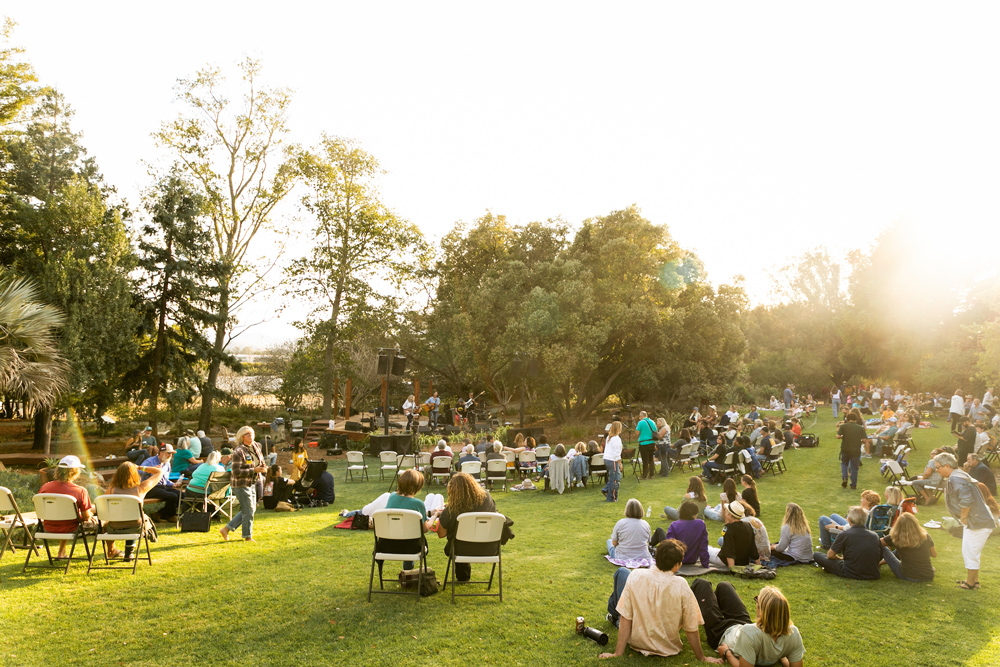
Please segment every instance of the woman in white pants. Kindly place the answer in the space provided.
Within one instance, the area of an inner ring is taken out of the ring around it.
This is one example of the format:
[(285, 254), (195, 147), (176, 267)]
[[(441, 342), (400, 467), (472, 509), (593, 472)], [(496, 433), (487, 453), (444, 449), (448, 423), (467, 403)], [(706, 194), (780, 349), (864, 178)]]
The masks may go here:
[(997, 524), (974, 480), (963, 470), (959, 469), (956, 458), (948, 453), (940, 453), (932, 459), (932, 463), (942, 478), (946, 480), (945, 497), (949, 512), (965, 526), (963, 533), (962, 552), (967, 574), (966, 580), (956, 582), (961, 589), (972, 590), (980, 588), (979, 580), (980, 558), (987, 541)]

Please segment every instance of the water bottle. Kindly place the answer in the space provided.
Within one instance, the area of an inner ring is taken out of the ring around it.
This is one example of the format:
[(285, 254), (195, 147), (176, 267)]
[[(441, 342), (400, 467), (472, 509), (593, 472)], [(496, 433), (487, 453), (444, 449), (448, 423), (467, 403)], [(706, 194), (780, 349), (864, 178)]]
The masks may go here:
[(651, 517), (651, 506), (650, 504), (647, 508), (646, 515), (647, 519)]

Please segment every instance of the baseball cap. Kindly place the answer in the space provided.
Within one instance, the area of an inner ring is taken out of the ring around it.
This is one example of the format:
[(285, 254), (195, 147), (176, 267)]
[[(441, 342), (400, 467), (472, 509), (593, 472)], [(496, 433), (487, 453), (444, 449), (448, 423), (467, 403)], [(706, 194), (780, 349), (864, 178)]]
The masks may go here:
[(150, 431), (151, 433), (152, 429), (151, 426), (146, 426), (148, 427), (145, 427), (144, 431)]
[(889, 420), (891, 422), (895, 422), (897, 421), (896, 417), (892, 416), (894, 417), (890, 417)]
[(173, 446), (168, 443), (163, 445), (160, 449), (160, 453), (174, 453), (175, 451), (173, 447)]
[(72, 469), (77, 468), (77, 469), (85, 467), (77, 456), (73, 455), (68, 455), (59, 460), (58, 467), (61, 468)]
[(745, 515), (745, 509), (743, 505), (738, 501), (729, 503), (727, 507), (730, 514), (738, 518), (742, 519)]
[(221, 455), (223, 456), (227, 456), (231, 455), (233, 450), (229, 447), (225, 447), (220, 450)]

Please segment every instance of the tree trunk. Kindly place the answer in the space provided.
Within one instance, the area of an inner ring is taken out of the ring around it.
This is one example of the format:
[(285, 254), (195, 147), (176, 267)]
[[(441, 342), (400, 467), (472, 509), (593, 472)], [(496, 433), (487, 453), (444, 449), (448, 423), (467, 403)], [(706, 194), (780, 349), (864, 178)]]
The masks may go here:
[(322, 419), (329, 420), (332, 418), (332, 407), (333, 381), (334, 372), (333, 363), (333, 355), (335, 346), (336, 330), (335, 323), (331, 322), (331, 327), (327, 334), (326, 344), (324, 354), (323, 385), (323, 394)]
[[(159, 314), (153, 361), (149, 405), (149, 413), (148, 422), (155, 434), (158, 428), (157, 417), (158, 402), (160, 387), (160, 372), (162, 365), (163, 349), (165, 344), (166, 314), (170, 276), (167, 272), (164, 277), (164, 283), (159, 305)], [(166, 250), (169, 258), (172, 250), (172, 239), (168, 241)]]
[(228, 305), (229, 291), (224, 288), (220, 294), (219, 305), (219, 313), (220, 319), (216, 326), (216, 335), (213, 348), (214, 354), (210, 364), (208, 377), (202, 391), (202, 402), (199, 420), (199, 429), (209, 432), (211, 427), (213, 401), (225, 346), (225, 336), (228, 323)]
[(34, 419), (33, 440), (32, 451), (44, 450), (46, 456), (51, 454), (52, 411), (52, 409), (47, 407), (43, 408), (36, 408)]

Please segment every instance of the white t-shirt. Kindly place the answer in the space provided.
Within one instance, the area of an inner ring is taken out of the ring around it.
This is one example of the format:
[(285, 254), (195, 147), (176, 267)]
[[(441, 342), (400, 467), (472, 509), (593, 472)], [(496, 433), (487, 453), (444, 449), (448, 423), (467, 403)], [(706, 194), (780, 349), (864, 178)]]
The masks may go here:
[(982, 405), (992, 406), (994, 398), (991, 392), (987, 391), (984, 395), (982, 401)]
[(739, 418), (739, 413), (735, 411), (729, 411), (725, 414), (729, 417), (731, 423), (735, 423)]
[(965, 406), (963, 397), (959, 395), (954, 395), (951, 400), (950, 409), (950, 413), (955, 413), (961, 415), (965, 415)]
[(608, 439), (604, 449), (604, 461), (620, 461), (623, 446), (620, 436), (616, 435)]

